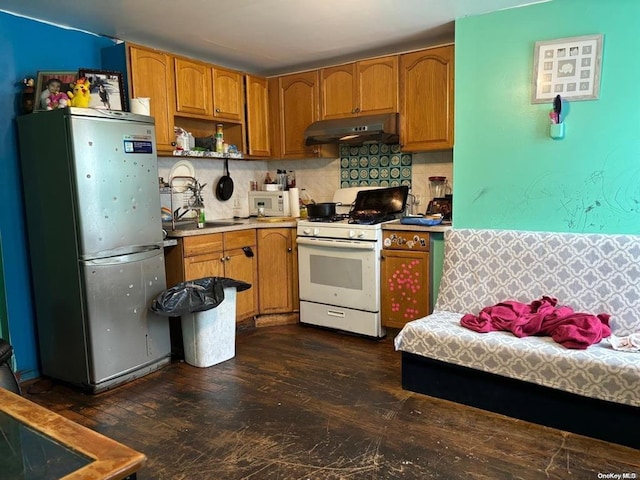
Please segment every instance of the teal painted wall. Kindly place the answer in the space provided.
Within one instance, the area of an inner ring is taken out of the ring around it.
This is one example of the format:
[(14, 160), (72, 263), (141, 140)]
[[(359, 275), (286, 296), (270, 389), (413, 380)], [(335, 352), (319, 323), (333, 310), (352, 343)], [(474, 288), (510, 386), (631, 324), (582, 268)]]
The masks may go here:
[[(31, 292), (29, 263), (21, 184), (22, 180), (17, 143), (16, 116), (20, 114), (19, 105), (22, 78), (36, 75), (37, 71), (76, 71), (80, 68), (100, 68), (100, 49), (112, 45), (113, 41), (106, 38), (56, 27), (0, 12), (0, 102), (0, 166), (0, 203), (2, 210), (0, 217), (0, 233), (2, 237), (2, 248), (9, 334), (14, 351), (18, 372), (24, 380), (39, 376), (39, 367), (37, 349), (37, 337)], [(52, 198), (52, 213), (55, 213), (55, 198)]]
[[(640, 0), (554, 0), (547, 3), (461, 19), (456, 22), (456, 95), (454, 167), (454, 228), (508, 228), (524, 230), (572, 232), (640, 233), (640, 63), (637, 58), (640, 47)], [(566, 137), (559, 141), (548, 137), (550, 104), (531, 104), (531, 83), (535, 41), (604, 33), (603, 58), (599, 100), (569, 102), (566, 109)]]

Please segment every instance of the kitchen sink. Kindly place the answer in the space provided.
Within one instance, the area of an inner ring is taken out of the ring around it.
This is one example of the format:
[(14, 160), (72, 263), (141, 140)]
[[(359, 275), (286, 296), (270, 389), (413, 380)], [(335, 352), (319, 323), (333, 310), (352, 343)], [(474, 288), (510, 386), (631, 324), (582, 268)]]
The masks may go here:
[(229, 221), (206, 221), (204, 225), (205, 228), (209, 228), (222, 227), (239, 225), (240, 223), (241, 222)]
[[(218, 228), (238, 225), (242, 224), (240, 222), (230, 221), (206, 221), (203, 228)], [(195, 220), (188, 221), (182, 221), (176, 222), (175, 226), (175, 230), (194, 230), (198, 228)], [(168, 228), (165, 227), (166, 230), (171, 231), (171, 225), (169, 225)]]

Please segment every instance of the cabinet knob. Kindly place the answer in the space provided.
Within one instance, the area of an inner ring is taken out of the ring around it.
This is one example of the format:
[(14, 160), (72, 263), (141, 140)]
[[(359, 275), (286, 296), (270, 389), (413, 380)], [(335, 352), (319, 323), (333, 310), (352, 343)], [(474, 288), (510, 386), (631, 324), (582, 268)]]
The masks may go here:
[(358, 107), (355, 108), (355, 113), (359, 113), (360, 112), (360, 108)]
[(287, 250), (287, 252), (290, 252), (288, 253), (292, 252), (292, 247), (288, 247)]
[(225, 259), (225, 261), (230, 261), (231, 259), (231, 257), (230, 256), (226, 256)]
[(215, 111), (216, 113), (220, 113), (220, 109), (218, 108), (216, 108)]
[(222, 262), (226, 261), (225, 260), (225, 257), (221, 257), (220, 260)]

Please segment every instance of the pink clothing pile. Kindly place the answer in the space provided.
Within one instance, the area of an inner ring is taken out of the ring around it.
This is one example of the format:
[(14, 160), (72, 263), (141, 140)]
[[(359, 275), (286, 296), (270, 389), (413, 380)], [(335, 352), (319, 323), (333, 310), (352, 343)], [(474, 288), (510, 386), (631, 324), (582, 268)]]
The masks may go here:
[(557, 306), (557, 299), (545, 296), (540, 299), (527, 304), (514, 301), (506, 301), (482, 309), (478, 315), (466, 314), (461, 318), (461, 325), (472, 330), (482, 333), (500, 330), (511, 331), (516, 337), (523, 337), (535, 335), (542, 336), (551, 336), (555, 342), (559, 343), (567, 348), (578, 349), (584, 349), (611, 335), (609, 324), (610, 314), (603, 313), (596, 315), (576, 312), (569, 306)]

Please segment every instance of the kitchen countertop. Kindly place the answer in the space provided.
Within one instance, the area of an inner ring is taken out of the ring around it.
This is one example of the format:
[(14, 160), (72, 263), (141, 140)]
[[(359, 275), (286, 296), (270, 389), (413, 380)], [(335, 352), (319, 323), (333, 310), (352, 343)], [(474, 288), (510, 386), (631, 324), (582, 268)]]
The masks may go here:
[[(297, 226), (297, 219), (293, 219), (288, 217), (283, 217), (281, 221), (276, 217), (267, 217), (266, 221), (258, 219), (254, 217), (239, 219), (216, 219), (210, 221), (225, 222), (233, 222), (233, 225), (228, 225), (212, 227), (199, 228), (192, 228), (184, 230), (171, 230), (165, 226), (167, 233), (167, 238), (164, 243), (169, 242), (175, 244), (170, 240), (184, 237), (216, 233), (221, 233), (242, 230), (252, 228), (288, 228)], [(425, 226), (401, 224), (399, 219), (382, 225), (383, 230), (393, 229), (395, 230), (416, 231), (441, 233), (451, 229), (451, 225), (445, 225)]]
[(233, 223), (233, 225), (228, 225), (212, 227), (199, 228), (192, 228), (184, 230), (171, 230), (171, 226), (164, 227), (167, 232), (167, 239), (184, 237), (207, 234), (220, 233), (243, 230), (251, 228), (279, 228), (296, 227), (297, 223), (297, 219), (292, 219), (288, 217), (283, 217), (281, 222), (276, 219), (279, 217), (269, 217), (265, 220), (260, 220), (254, 217), (237, 219), (236, 218), (228, 219), (220, 219), (210, 220), (213, 222), (226, 222)]

